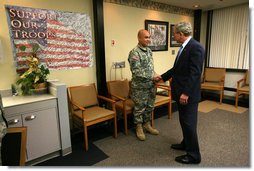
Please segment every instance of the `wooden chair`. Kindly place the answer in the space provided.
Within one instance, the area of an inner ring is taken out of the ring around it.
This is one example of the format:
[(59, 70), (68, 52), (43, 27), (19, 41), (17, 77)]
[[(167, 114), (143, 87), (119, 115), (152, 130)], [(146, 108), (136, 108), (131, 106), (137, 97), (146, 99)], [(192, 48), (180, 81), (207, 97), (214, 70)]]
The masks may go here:
[[(167, 83), (165, 84), (160, 83), (156, 84), (157, 90), (159, 89), (163, 89), (161, 90), (166, 91), (165, 95), (157, 94), (156, 95), (154, 106), (155, 107), (161, 106), (164, 105), (168, 105), (168, 118), (171, 119), (172, 117), (172, 101), (171, 90), (170, 83), (169, 81), (167, 85)], [(154, 125), (154, 110), (152, 113), (152, 119), (151, 124), (153, 128)]]
[(204, 74), (203, 77), (203, 83), (201, 85), (201, 89), (204, 90), (211, 90), (220, 91), (220, 103), (221, 105), (224, 93), (224, 86), (226, 70), (225, 68), (205, 68)]
[(134, 108), (134, 104), (130, 97), (130, 84), (128, 80), (126, 79), (122, 80), (109, 81), (107, 82), (107, 86), (109, 95), (112, 99), (116, 101), (116, 110), (120, 113), (122, 113), (124, 121), (124, 131), (127, 136), (128, 134), (128, 115), (132, 114), (133, 108)]
[(27, 134), (27, 127), (10, 127), (8, 128), (7, 129), (7, 133), (4, 137), (2, 141), (1, 150), (2, 165), (7, 166), (25, 166), (26, 158), (26, 154)]
[[(125, 133), (127, 136), (128, 132), (127, 123), (128, 115), (133, 113), (134, 104), (130, 97), (130, 85), (129, 81), (127, 79), (123, 80), (107, 81), (108, 89), (108, 91), (112, 99), (117, 101), (116, 106), (117, 110), (119, 110), (123, 113), (124, 121)], [(154, 107), (156, 107), (167, 104), (168, 106), (168, 118), (171, 118), (172, 109), (172, 105), (171, 90), (169, 85), (165, 85), (159, 84), (156, 87), (167, 91), (167, 96), (160, 95), (156, 95), (156, 97)], [(154, 111), (152, 112), (151, 121), (151, 125), (154, 126)]]
[(247, 70), (245, 74), (244, 78), (237, 81), (237, 88), (236, 95), (235, 106), (238, 107), (238, 99), (240, 95), (245, 94), (249, 95), (249, 70)]
[[(87, 127), (95, 124), (110, 120), (113, 120), (114, 126), (114, 136), (116, 139), (117, 135), (117, 119), (116, 114), (115, 101), (111, 99), (98, 95), (96, 89), (94, 82), (93, 84), (68, 87), (68, 93), (71, 109), (72, 118), (74, 122), (76, 121), (80, 122), (81, 121), (83, 125), (84, 131), (84, 139), (85, 149), (87, 152), (88, 148), (88, 134)], [(112, 107), (112, 110), (103, 108), (99, 106), (99, 102), (97, 101), (100, 99), (104, 100), (110, 103)]]

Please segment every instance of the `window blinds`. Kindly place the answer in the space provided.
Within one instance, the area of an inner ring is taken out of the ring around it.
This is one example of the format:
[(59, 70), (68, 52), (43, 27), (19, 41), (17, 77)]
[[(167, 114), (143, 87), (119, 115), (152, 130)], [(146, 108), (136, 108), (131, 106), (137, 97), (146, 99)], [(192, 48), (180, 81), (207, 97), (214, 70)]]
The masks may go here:
[(243, 5), (222, 9), (214, 10), (213, 13), (212, 31), (211, 38), (210, 50), (209, 67), (219, 67), (237, 69), (249, 69), (249, 9), (248, 4)]

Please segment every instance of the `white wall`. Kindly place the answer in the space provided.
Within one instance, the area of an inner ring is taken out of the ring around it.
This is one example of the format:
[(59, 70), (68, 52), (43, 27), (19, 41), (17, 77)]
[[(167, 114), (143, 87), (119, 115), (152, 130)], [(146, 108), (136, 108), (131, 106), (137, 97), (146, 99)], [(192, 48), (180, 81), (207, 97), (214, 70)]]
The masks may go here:
[[(194, 18), (189, 16), (180, 15), (169, 13), (150, 10), (104, 2), (104, 18), (106, 65), (106, 79), (110, 80), (125, 78), (131, 79), (131, 74), (127, 60), (129, 51), (137, 45), (137, 34), (138, 30), (144, 28), (145, 19), (161, 21), (166, 21), (170, 24), (174, 24), (181, 21), (188, 21), (194, 24)], [(0, 39), (2, 43), (4, 51), (4, 60), (0, 64), (0, 89), (9, 89), (11, 85), (16, 81), (17, 76), (14, 63), (6, 15), (4, 5), (14, 5), (27, 7), (47, 9), (85, 13), (91, 16), (92, 26), (92, 33), (94, 38), (93, 13), (93, 9), (92, 0), (77, 0), (73, 1), (65, 0), (21, 0), (0, 0), (0, 14), (1, 18), (0, 23), (1, 28), (0, 31)], [(94, 56), (94, 63), (93, 67), (80, 69), (51, 71), (49, 79), (57, 79), (67, 84), (67, 86), (96, 82), (96, 77), (95, 54)], [(161, 74), (171, 68), (175, 59), (179, 47), (169, 47), (168, 51), (163, 51), (153, 52), (154, 59), (155, 71)], [(225, 86), (235, 88), (236, 86), (236, 81), (244, 74), (240, 73), (227, 73)], [(201, 42), (205, 47), (206, 33), (206, 13), (203, 13), (201, 27)], [(119, 61), (125, 61), (125, 68), (115, 70), (111, 70), (112, 62), (116, 62)], [(111, 40), (115, 40), (115, 45), (111, 47)], [(172, 53), (173, 49), (175, 52), (174, 56)]]
[[(64, 0), (12, 0), (0, 0), (0, 14), (1, 18), (0, 23), (1, 28), (0, 29), (0, 40), (1, 40), (4, 52), (4, 57), (3, 62), (0, 63), (0, 89), (11, 89), (11, 84), (15, 83), (18, 76), (16, 73), (16, 67), (14, 62), (13, 57), (11, 46), (11, 42), (10, 38), (9, 31), (5, 9), (5, 5), (11, 5), (27, 7), (54, 10), (76, 12), (81, 13), (85, 13), (91, 16), (92, 28), (92, 33), (94, 33), (93, 20), (93, 11), (92, 0), (76, 0), (74, 1)], [(72, 85), (76, 85), (80, 84), (96, 82), (96, 74), (95, 57), (94, 59), (94, 63), (93, 67), (71, 70), (61, 70), (51, 71), (49, 79), (57, 79), (62, 82), (66, 83), (67, 86)], [(94, 46), (93, 48), (93, 54), (94, 52)]]
[[(243, 78), (244, 78), (245, 74), (246, 73), (236, 72), (231, 72), (227, 71), (226, 74), (225, 79), (225, 83), (224, 87), (235, 88), (237, 88), (237, 81)], [(224, 91), (224, 94), (230, 96), (235, 96), (236, 92), (228, 91)]]
[[(190, 21), (193, 25), (194, 19), (193, 17), (174, 14), (144, 9), (126, 6), (110, 3), (104, 2), (104, 18), (105, 40), (106, 68), (106, 76), (107, 80), (113, 80), (117, 79), (126, 78), (131, 79), (131, 73), (129, 68), (128, 57), (129, 51), (137, 45), (137, 34), (138, 30), (144, 28), (144, 24), (146, 19), (151, 20), (162, 21), (166, 21), (170, 24), (174, 24), (181, 21)], [(173, 66), (174, 60), (179, 47), (169, 47), (169, 51), (161, 51), (153, 52), (154, 63), (156, 73), (162, 74)], [(125, 68), (116, 70), (111, 68), (113, 62), (117, 62), (120, 61), (125, 61)], [(113, 47), (111, 44), (112, 39), (115, 41), (115, 45)], [(175, 50), (175, 54), (172, 56), (172, 50)]]

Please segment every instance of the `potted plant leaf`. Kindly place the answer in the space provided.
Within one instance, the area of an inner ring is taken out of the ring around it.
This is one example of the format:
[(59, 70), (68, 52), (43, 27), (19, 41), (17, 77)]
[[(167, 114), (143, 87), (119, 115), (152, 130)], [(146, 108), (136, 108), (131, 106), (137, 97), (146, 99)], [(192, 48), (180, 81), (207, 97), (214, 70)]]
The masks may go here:
[[(39, 59), (37, 56), (37, 54), (40, 49), (40, 45), (35, 43), (30, 45), (32, 45), (32, 50), (31, 55), (27, 56), (27, 64), (29, 68), (22, 74), (21, 74), (16, 82), (20, 89), (22, 95), (29, 95), (33, 94), (34, 90), (37, 89), (41, 89), (45, 88), (46, 85), (47, 87), (47, 78), (50, 73), (49, 70), (46, 65), (41, 64)], [(18, 48), (22, 51), (25, 51), (27, 47), (24, 45), (25, 46), (21, 46)]]

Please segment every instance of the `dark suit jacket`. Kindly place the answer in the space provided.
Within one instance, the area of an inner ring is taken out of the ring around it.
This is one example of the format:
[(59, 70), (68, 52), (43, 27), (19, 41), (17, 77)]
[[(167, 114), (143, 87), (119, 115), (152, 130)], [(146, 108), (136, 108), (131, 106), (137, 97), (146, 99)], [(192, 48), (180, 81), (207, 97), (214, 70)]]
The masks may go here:
[(177, 62), (175, 61), (173, 68), (172, 68), (160, 76), (162, 76), (163, 81), (166, 81), (172, 78), (171, 86), (172, 90), (173, 99), (179, 101), (180, 95), (183, 93), (189, 96), (188, 103), (195, 103), (200, 101), (201, 95), (200, 91), (201, 81), (201, 77), (203, 65), (204, 57), (204, 50), (200, 43), (192, 38), (190, 40), (182, 51), (181, 56), (180, 54), (179, 59)]

